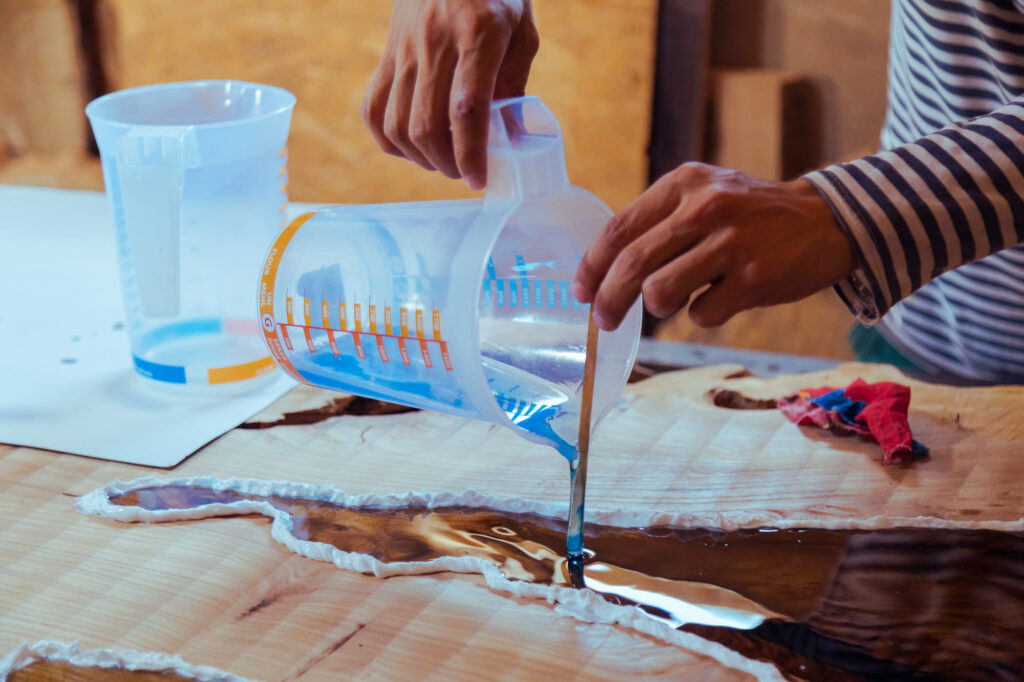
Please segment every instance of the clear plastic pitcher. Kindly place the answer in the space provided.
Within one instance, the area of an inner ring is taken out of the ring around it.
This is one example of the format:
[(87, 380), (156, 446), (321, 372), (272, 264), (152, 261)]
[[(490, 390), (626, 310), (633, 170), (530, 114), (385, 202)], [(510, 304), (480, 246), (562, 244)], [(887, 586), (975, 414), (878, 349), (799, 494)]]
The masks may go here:
[(235, 81), (206, 81), (155, 85), (114, 92), (92, 101), (86, 108), (100, 152), (106, 189), (114, 219), (126, 317), (136, 372), (164, 386), (204, 387), (222, 385), (207, 391), (236, 392), (270, 381), (275, 365), (268, 355), (251, 312), (256, 304), (251, 277), (265, 253), (265, 245), (284, 226), (287, 201), (286, 141), (295, 97), (281, 88)]
[[(269, 252), (260, 278), (260, 319), (266, 343), (277, 363), (295, 378), (309, 384), (510, 426), (528, 439), (552, 445), (571, 460), (575, 457), (589, 309), (572, 298), (572, 278), (586, 247), (612, 214), (603, 201), (568, 182), (561, 135), (556, 121), (539, 99), (527, 97), (495, 102), (492, 106), (488, 153), (488, 184), (484, 199), (335, 207), (297, 217), (278, 237)], [(616, 402), (631, 370), (638, 343), (641, 317), (639, 301), (616, 332), (600, 334), (593, 409), (594, 424)]]

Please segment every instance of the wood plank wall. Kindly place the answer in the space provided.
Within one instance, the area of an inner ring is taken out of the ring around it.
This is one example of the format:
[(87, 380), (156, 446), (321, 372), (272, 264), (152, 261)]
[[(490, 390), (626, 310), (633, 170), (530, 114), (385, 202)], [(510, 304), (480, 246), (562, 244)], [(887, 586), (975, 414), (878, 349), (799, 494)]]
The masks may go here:
[[(108, 88), (116, 89), (157, 82), (209, 78), (237, 78), (283, 86), (298, 95), (290, 144), (291, 198), (299, 201), (353, 203), (446, 198), (471, 195), (465, 186), (379, 152), (359, 117), (360, 103), (387, 37), (391, 3), (254, 0), (89, 0), (100, 32), (100, 56)], [(543, 41), (531, 78), (530, 93), (541, 96), (559, 119), (565, 135), (570, 176), (574, 182), (594, 192), (619, 209), (646, 186), (647, 159), (657, 0), (563, 0), (537, 3), (536, 14)], [(37, 4), (16, 0), (0, 4), (0, 26), (15, 27), (2, 13), (39, 27), (33, 34), (19, 27), (20, 42), (31, 54), (0, 54), (6, 98), (32, 110), (14, 117), (0, 112), (0, 120), (31, 123), (26, 152), (47, 153), (53, 145), (84, 150), (84, 89), (68, 86), (66, 74), (39, 83), (38, 74), (56, 67), (79, 73), (87, 70), (73, 27), (57, 21), (56, 14), (68, 15), (81, 4), (72, 0), (41, 0)], [(37, 86), (71, 100), (55, 103), (30, 95)], [(45, 26), (59, 26), (44, 44), (37, 41)], [(51, 134), (58, 129), (75, 133), (75, 140)], [(63, 119), (56, 123), (42, 114), (55, 111)]]

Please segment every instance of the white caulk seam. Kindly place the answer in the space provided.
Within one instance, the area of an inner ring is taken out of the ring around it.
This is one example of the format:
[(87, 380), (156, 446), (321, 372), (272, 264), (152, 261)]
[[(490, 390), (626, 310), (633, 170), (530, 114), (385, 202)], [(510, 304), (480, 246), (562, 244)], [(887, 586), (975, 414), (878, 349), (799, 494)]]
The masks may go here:
[(0, 682), (7, 679), (8, 675), (37, 661), (55, 661), (82, 667), (116, 668), (132, 671), (167, 672), (202, 682), (252, 682), (247, 679), (212, 667), (191, 665), (178, 656), (163, 653), (129, 650), (117, 651), (109, 649), (81, 650), (77, 642), (66, 643), (44, 640), (31, 644), (25, 642), (0, 662)]
[[(431, 492), (411, 491), (406, 493), (349, 495), (331, 486), (259, 479), (202, 477), (172, 478), (145, 477), (126, 482), (116, 480), (77, 499), (76, 507), (81, 513), (96, 514), (123, 521), (160, 521), (167, 512), (130, 509), (109, 503), (109, 497), (148, 487), (199, 487), (259, 496), (276, 496), (323, 501), (345, 507), (402, 508), (411, 506), (431, 509), (450, 506), (484, 507), (502, 512), (535, 514), (540, 516), (565, 520), (569, 506), (563, 503), (530, 501), (519, 498), (499, 497), (472, 490)], [(728, 531), (754, 528), (852, 530), (877, 530), (897, 528), (923, 528), (957, 530), (988, 530), (1006, 532), (1024, 532), (1024, 518), (1008, 521), (986, 520), (953, 520), (930, 516), (903, 517), (877, 516), (862, 518), (831, 516), (809, 513), (801, 518), (798, 509), (784, 514), (777, 512), (674, 512), (659, 510), (600, 510), (588, 505), (586, 521), (619, 528), (666, 527), (688, 529), (698, 528)], [(238, 514), (240, 501), (229, 504), (216, 503), (188, 510), (172, 510), (176, 519), (199, 518)]]

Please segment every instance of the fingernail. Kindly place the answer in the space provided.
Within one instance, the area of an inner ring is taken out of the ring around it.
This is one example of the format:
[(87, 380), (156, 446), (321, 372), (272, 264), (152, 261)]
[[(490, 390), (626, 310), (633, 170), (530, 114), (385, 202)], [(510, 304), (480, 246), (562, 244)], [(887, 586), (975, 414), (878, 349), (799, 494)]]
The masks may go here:
[(573, 288), (573, 295), (576, 300), (582, 304), (589, 303), (591, 300), (589, 291), (584, 286), (578, 282), (575, 282)]
[(474, 190), (480, 190), (485, 188), (486, 182), (485, 176), (477, 174), (473, 174), (465, 176), (465, 181), (470, 188)]
[(594, 320), (598, 327), (602, 330), (607, 332), (614, 331), (605, 319), (600, 312), (592, 308), (592, 312)]

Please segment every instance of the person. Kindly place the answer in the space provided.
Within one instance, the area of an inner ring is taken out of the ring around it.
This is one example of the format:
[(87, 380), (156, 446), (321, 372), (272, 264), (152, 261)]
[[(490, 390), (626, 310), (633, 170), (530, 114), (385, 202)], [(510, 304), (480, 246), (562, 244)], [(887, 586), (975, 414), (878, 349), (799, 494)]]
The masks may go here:
[[(795, 301), (832, 286), (862, 325), (874, 326), (893, 347), (922, 370), (990, 382), (1024, 382), (1024, 234), (1024, 0), (893, 0), (889, 55), (888, 109), (878, 154), (817, 170), (791, 182), (770, 181), (699, 163), (686, 163), (659, 179), (603, 228), (581, 261), (573, 290), (579, 301), (590, 304), (601, 329), (614, 330), (640, 293), (651, 313), (663, 318), (687, 306), (696, 324), (717, 326), (744, 309)], [(395, 0), (388, 42), (363, 102), (362, 117), (382, 149), (480, 189), (486, 182), (487, 110), (492, 99), (524, 94), (539, 40), (530, 0)]]

